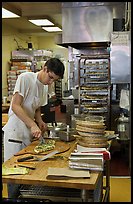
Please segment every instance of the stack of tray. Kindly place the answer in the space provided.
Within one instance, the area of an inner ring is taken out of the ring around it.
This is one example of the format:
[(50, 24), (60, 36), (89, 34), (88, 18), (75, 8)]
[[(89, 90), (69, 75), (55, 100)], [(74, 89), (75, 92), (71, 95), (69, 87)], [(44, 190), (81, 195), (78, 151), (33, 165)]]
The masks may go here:
[(97, 120), (97, 117), (91, 117), (80, 120), (76, 120), (76, 130), (79, 135), (78, 144), (85, 147), (107, 147), (108, 145), (107, 138), (105, 136), (105, 131), (106, 127), (104, 121), (102, 120)]
[(67, 188), (50, 186), (26, 185), (21, 185), (20, 191), (20, 195), (19, 198), (32, 199), (40, 199), (45, 201), (46, 202), (78, 202), (82, 202), (81, 195), (81, 190), (79, 189), (75, 189)]

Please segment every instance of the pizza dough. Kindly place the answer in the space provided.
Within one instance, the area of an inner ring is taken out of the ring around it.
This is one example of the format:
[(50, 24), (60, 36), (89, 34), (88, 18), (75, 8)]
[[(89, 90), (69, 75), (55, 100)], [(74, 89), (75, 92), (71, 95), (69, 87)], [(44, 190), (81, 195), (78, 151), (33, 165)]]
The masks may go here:
[(46, 143), (38, 145), (34, 148), (34, 152), (39, 153), (41, 153), (49, 150), (53, 150), (55, 147), (55, 140), (50, 140), (46, 142)]
[(89, 142), (91, 143), (84, 142), (80, 140), (76, 143), (78, 144), (85, 147), (90, 147), (94, 148), (99, 147), (103, 147), (107, 148), (109, 144), (107, 142), (99, 143), (93, 143)]
[(76, 125), (76, 130), (78, 131), (92, 133), (104, 133), (105, 129), (103, 128), (94, 128), (84, 127), (80, 125)]
[(96, 122), (84, 120), (76, 120), (76, 125), (78, 126), (79, 125), (83, 127), (88, 127), (99, 128), (103, 128), (104, 127), (105, 129), (105, 123), (103, 122)]
[(92, 133), (94, 132), (90, 133), (92, 132), (87, 132), (77, 131), (77, 132), (79, 136), (88, 137), (96, 137), (94, 136), (100, 137), (104, 135), (104, 133)]
[(88, 116), (88, 120), (76, 120), (76, 129), (77, 131), (80, 136), (78, 139), (78, 144), (85, 147), (108, 147), (107, 138), (105, 138), (105, 131), (106, 127), (104, 121), (105, 120), (95, 120), (95, 117), (90, 118), (90, 121), (89, 118)]

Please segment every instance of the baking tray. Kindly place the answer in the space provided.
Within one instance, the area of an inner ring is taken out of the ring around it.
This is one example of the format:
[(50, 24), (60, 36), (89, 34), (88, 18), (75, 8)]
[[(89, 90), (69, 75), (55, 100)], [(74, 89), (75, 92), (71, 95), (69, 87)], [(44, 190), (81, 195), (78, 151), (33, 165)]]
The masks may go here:
[(51, 186), (53, 187), (47, 186), (43, 186), (25, 185), (21, 185), (20, 192), (20, 196), (18, 197), (25, 198), (35, 198), (46, 199), (50, 201), (54, 201), (77, 202), (82, 202), (81, 197), (81, 190), (79, 189), (65, 188), (61, 187), (57, 187)]

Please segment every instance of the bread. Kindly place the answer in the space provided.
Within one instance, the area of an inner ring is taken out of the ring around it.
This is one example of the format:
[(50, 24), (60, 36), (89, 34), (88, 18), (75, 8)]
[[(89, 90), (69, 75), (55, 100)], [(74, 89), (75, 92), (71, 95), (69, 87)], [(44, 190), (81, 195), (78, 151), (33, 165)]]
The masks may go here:
[(87, 127), (83, 126), (85, 127), (78, 125), (76, 125), (76, 130), (81, 132), (90, 133), (102, 133), (103, 134), (105, 130), (105, 128), (95, 128)]

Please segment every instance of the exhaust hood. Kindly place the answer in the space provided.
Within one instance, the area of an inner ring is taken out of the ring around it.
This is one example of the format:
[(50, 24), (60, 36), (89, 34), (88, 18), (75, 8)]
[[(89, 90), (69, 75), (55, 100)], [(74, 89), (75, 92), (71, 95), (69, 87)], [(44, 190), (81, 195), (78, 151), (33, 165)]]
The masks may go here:
[(74, 45), (74, 47), (78, 44), (82, 44), (81, 45), (86, 47), (87, 45), (86, 43), (90, 44), (91, 43), (99, 43), (110, 42), (111, 34), (113, 31), (113, 18), (123, 18), (124, 8), (125, 10), (124, 3), (122, 2), (71, 2), (63, 2), (62, 5), (62, 35), (58, 36), (56, 39), (57, 43), (66, 47), (69, 45)]

